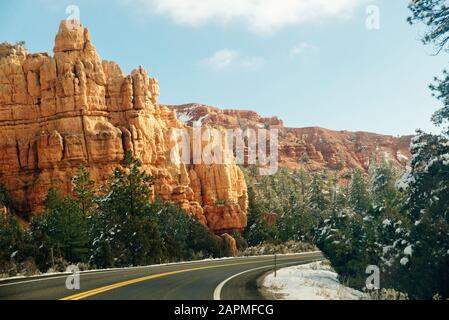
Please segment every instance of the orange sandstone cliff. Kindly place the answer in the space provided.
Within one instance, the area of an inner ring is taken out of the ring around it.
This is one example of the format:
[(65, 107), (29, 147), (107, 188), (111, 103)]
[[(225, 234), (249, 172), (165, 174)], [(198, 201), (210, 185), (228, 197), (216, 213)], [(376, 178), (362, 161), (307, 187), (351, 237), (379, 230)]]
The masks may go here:
[(357, 168), (367, 172), (372, 160), (377, 162), (384, 158), (399, 168), (405, 167), (410, 158), (410, 144), (411, 136), (394, 137), (394, 136), (363, 132), (335, 131), (317, 127), (301, 128), (289, 128), (284, 126), (283, 121), (276, 117), (262, 117), (254, 111), (245, 110), (222, 109), (200, 104), (187, 104), (183, 105), (167, 106), (170, 110), (175, 111), (179, 120), (190, 126), (199, 123), (203, 126), (246, 129), (271, 128), (279, 130), (279, 166), (291, 169), (303, 169), (307, 171), (315, 171), (332, 170), (338, 172), (341, 178), (347, 178), (350, 171)]
[(53, 56), (45, 53), (28, 54), (22, 46), (5, 44), (0, 45), (0, 181), (8, 191), (16, 211), (26, 220), (43, 211), (43, 201), (50, 186), (60, 186), (65, 193), (71, 190), (71, 178), (79, 165), (83, 164), (88, 167), (95, 181), (100, 184), (124, 158), (125, 153), (129, 150), (142, 161), (144, 169), (156, 179), (153, 196), (158, 195), (165, 200), (173, 202), (196, 216), (213, 231), (219, 233), (231, 230), (240, 230), (246, 226), (247, 195), (244, 177), (239, 167), (234, 164), (218, 165), (189, 165), (173, 163), (170, 158), (172, 146), (169, 137), (170, 128), (182, 128), (186, 125), (177, 120), (175, 112), (157, 103), (159, 88), (157, 80), (150, 77), (141, 66), (125, 76), (116, 63), (100, 59), (91, 41), (88, 29), (83, 29), (78, 21), (63, 21), (56, 36)]

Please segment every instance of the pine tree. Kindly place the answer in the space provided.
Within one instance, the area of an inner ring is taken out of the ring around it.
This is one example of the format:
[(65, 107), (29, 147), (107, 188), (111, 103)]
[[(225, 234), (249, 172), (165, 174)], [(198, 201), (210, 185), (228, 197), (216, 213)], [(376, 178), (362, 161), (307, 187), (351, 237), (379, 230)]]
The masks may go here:
[(46, 271), (50, 263), (50, 256), (49, 252), (52, 248), (55, 256), (66, 260), (72, 263), (83, 262), (87, 261), (88, 245), (88, 220), (79, 207), (77, 202), (70, 196), (62, 196), (56, 187), (52, 187), (49, 191), (45, 201), (46, 207), (44, 214), (40, 217), (35, 217), (32, 219), (30, 232), (34, 243), (38, 246), (36, 251), (37, 262), (42, 270)]
[(95, 193), (96, 195), (95, 186), (95, 182), (91, 179), (90, 172), (82, 165), (80, 165), (76, 172), (76, 173), (72, 180), (73, 192), (83, 214), (87, 216), (91, 211), (94, 207), (95, 203)]
[[(170, 203), (165, 203), (159, 199), (152, 205), (152, 209), (157, 220), (163, 244), (163, 250), (164, 260), (169, 261), (191, 260), (193, 258), (217, 257), (221, 256), (219, 243), (221, 239), (215, 236), (212, 232), (199, 222), (195, 216), (184, 211), (178, 207)], [(225, 255), (228, 253), (222, 253)]]
[(409, 235), (409, 245), (413, 250), (413, 254), (409, 256), (404, 254), (400, 257), (406, 259), (403, 268), (409, 278), (417, 278), (415, 282), (408, 282), (406, 277), (401, 283), (402, 287), (413, 297), (430, 299), (434, 294), (438, 293), (444, 298), (449, 297), (449, 279), (447, 272), (449, 265), (449, 173), (448, 169), (449, 163), (449, 141), (446, 137), (427, 134), (420, 132), (412, 141), (412, 160), (409, 171), (402, 178), (398, 185), (406, 192), (408, 197), (405, 204), (405, 208), (409, 214), (412, 225)]
[(0, 207), (6, 207), (8, 204), (8, 199), (6, 190), (2, 184), (0, 184)]
[[(411, 147), (412, 159), (409, 170), (401, 179), (398, 184), (399, 188), (406, 192), (407, 196), (404, 208), (407, 212), (412, 223), (409, 232), (408, 246), (400, 258), (402, 272), (398, 276), (398, 285), (409, 293), (411, 297), (429, 299), (436, 293), (440, 294), (443, 298), (449, 297), (449, 279), (447, 271), (449, 267), (449, 196), (448, 183), (449, 173), (448, 169), (449, 161), (449, 125), (449, 79), (448, 72), (444, 70), (444, 79), (436, 79), (430, 87), (434, 95), (443, 103), (443, 107), (434, 114), (432, 121), (443, 129), (443, 133), (439, 135), (427, 134), (418, 130), (417, 136), (413, 138)], [(410, 23), (424, 22), (428, 29), (423, 39), (423, 43), (436, 45), (438, 53), (447, 49), (447, 44), (449, 40), (449, 8), (444, 0), (423, 0), (411, 2), (410, 7), (412, 15), (409, 19)]]
[(0, 213), (0, 272), (8, 273), (11, 268), (16, 269), (16, 264), (25, 261), (31, 254), (32, 246), (27, 233), (20, 226), (15, 215), (10, 213), (5, 215)]
[(351, 182), (349, 188), (349, 203), (355, 212), (361, 215), (366, 215), (371, 205), (370, 197), (368, 191), (368, 187), (364, 175), (360, 169), (355, 169), (352, 174)]
[(396, 182), (398, 178), (398, 174), (391, 164), (384, 157), (380, 164), (372, 169), (372, 173), (370, 179), (370, 184), (371, 194), (373, 201), (373, 205), (380, 210), (384, 210), (389, 212), (396, 211), (402, 200), (401, 195), (398, 190), (396, 186)]
[[(412, 24), (423, 22), (427, 27), (427, 31), (422, 39), (425, 44), (432, 44), (436, 46), (438, 54), (442, 51), (448, 51), (449, 31), (449, 8), (447, 5), (446, 0), (422, 0), (418, 1), (413, 1), (409, 6), (409, 7), (413, 15), (407, 19)], [(429, 88), (433, 91), (433, 95), (443, 103), (443, 107), (435, 112), (432, 118), (433, 122), (438, 126), (442, 126), (446, 134), (449, 134), (449, 74), (447, 70), (443, 70), (443, 79), (435, 78), (435, 83), (431, 84)]]
[(314, 174), (311, 183), (310, 188), (310, 192), (309, 205), (312, 211), (312, 214), (318, 219), (325, 215), (327, 207), (329, 209), (330, 197), (330, 191), (328, 187), (328, 182), (327, 175)]
[(151, 206), (150, 199), (154, 179), (142, 170), (140, 161), (132, 158), (131, 154), (127, 153), (123, 166), (116, 168), (106, 184), (103, 188), (102, 193), (98, 200), (98, 212), (92, 217), (93, 221), (91, 233), (92, 237), (92, 249), (91, 262), (98, 266), (120, 266), (141, 265), (160, 262), (163, 247), (157, 222)]
[(244, 231), (244, 235), (247, 240), (250, 246), (257, 245), (265, 241), (267, 242), (271, 242), (275, 240), (276, 236), (275, 228), (273, 226), (269, 226), (263, 216), (266, 211), (265, 210), (258, 201), (253, 187), (250, 186), (248, 189), (248, 202), (249, 204), (247, 216), (248, 216), (248, 221), (246, 229)]
[(449, 9), (446, 0), (420, 0), (416, 1), (412, 1), (409, 6), (412, 13), (412, 16), (408, 18), (409, 23), (413, 24), (419, 22), (423, 22), (429, 28), (422, 39), (424, 44), (428, 44), (432, 43), (436, 45), (439, 51), (448, 49), (446, 47), (448, 40), (447, 34), (449, 31)]

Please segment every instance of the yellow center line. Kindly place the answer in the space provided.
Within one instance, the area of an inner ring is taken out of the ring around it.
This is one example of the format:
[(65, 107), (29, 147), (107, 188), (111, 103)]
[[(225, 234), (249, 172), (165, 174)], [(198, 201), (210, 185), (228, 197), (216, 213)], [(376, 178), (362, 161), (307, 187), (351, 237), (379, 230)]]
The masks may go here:
[[(200, 267), (195, 268), (185, 269), (174, 271), (151, 275), (134, 279), (121, 282), (102, 287), (77, 294), (73, 295), (60, 299), (61, 300), (79, 300), (95, 295), (105, 292), (132, 284), (140, 282), (154, 279), (187, 272), (217, 268), (232, 266), (250, 264), (267, 262), (269, 261), (253, 261), (251, 262), (247, 262), (228, 264), (224, 264), (212, 266)], [(287, 258), (283, 259), (277, 259), (280, 261), (285, 260), (289, 260), (292, 258)]]

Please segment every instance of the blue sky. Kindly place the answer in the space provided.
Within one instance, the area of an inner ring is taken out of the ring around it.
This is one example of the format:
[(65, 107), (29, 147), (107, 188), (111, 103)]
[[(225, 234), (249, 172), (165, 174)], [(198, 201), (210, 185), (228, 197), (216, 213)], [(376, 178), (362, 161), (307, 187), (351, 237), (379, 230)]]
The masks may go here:
[[(434, 75), (439, 75), (446, 64), (446, 55), (433, 56), (434, 48), (423, 46), (419, 40), (423, 28), (409, 26), (406, 21), (408, 15), (407, 0), (291, 0), (285, 1), (263, 0), (134, 0), (89, 1), (85, 0), (18, 0), (0, 2), (0, 41), (25, 40), (30, 51), (52, 51), (54, 38), (60, 20), (67, 17), (66, 7), (71, 4), (79, 6), (81, 20), (90, 30), (92, 39), (101, 58), (117, 61), (126, 73), (141, 64), (152, 74), (159, 79), (161, 90), (160, 102), (168, 104), (195, 102), (226, 108), (252, 109), (265, 116), (276, 115), (283, 119), (286, 125), (295, 127), (318, 126), (338, 130), (369, 131), (396, 135), (413, 133), (416, 128), (435, 131), (430, 122), (430, 116), (441, 105), (431, 95), (427, 87)], [(380, 10), (379, 30), (369, 30), (365, 27), (367, 6), (375, 4)]]

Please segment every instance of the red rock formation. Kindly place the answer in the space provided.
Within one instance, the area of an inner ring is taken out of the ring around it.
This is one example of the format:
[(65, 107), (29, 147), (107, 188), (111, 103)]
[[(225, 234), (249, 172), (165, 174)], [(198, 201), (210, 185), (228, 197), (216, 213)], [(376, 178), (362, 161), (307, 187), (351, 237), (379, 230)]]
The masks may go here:
[[(193, 165), (175, 164), (170, 159), (171, 143), (169, 137), (170, 128), (183, 128), (184, 124), (177, 120), (174, 111), (157, 104), (159, 89), (157, 80), (150, 77), (141, 66), (126, 77), (117, 64), (109, 61), (101, 61), (90, 39), (89, 31), (76, 21), (62, 21), (56, 38), (53, 57), (45, 53), (29, 54), (20, 46), (0, 44), (0, 182), (5, 186), (21, 216), (26, 219), (43, 210), (43, 201), (50, 186), (58, 185), (67, 193), (71, 188), (71, 178), (79, 165), (83, 164), (88, 167), (95, 181), (100, 184), (124, 158), (126, 151), (130, 150), (142, 161), (144, 169), (156, 179), (154, 193), (194, 214), (211, 229), (217, 232), (224, 230), (240, 230), (246, 226), (247, 195), (245, 182), (241, 170), (235, 165)], [(224, 205), (216, 206), (217, 201), (230, 202)]]
[(226, 233), (224, 233), (221, 237), (225, 242), (227, 244), (229, 255), (233, 256), (237, 256), (238, 254), (238, 250), (236, 241), (233, 237)]
[(316, 127), (306, 128), (285, 128), (282, 121), (276, 117), (264, 118), (253, 111), (241, 110), (223, 110), (213, 107), (197, 104), (188, 104), (176, 106), (168, 106), (169, 109), (176, 111), (178, 118), (190, 126), (197, 122), (201, 122), (203, 126), (233, 128), (255, 128), (274, 128), (279, 129), (279, 165), (292, 169), (302, 168), (308, 171), (318, 171), (326, 169), (338, 170), (343, 178), (347, 170), (358, 168), (367, 170), (372, 159), (379, 161), (383, 156), (399, 167), (404, 167), (410, 158), (410, 136), (398, 137), (362, 132), (334, 131)]

